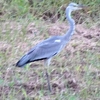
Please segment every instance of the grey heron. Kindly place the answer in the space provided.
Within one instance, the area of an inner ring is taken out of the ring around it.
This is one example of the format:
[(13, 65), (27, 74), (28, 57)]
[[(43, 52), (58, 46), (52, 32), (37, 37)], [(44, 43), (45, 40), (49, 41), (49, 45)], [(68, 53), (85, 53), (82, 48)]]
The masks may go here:
[[(66, 17), (69, 23), (70, 27), (68, 31), (67, 30), (66, 34), (59, 36), (53, 36), (39, 43), (35, 46), (27, 53), (16, 63), (16, 66), (21, 67), (25, 66), (27, 64), (35, 61), (44, 60), (45, 62), (45, 66), (48, 66), (50, 65), (50, 62), (53, 56), (57, 55), (60, 51), (64, 48), (71, 38), (72, 34), (73, 35), (75, 28), (75, 22), (71, 17), (71, 12), (77, 10), (84, 8), (82, 7), (84, 6), (74, 3), (70, 3), (66, 9)], [(48, 72), (47, 70), (48, 68), (46, 67), (46, 74), (48, 85), (49, 90), (50, 90), (51, 92), (52, 88), (50, 84), (50, 81)]]

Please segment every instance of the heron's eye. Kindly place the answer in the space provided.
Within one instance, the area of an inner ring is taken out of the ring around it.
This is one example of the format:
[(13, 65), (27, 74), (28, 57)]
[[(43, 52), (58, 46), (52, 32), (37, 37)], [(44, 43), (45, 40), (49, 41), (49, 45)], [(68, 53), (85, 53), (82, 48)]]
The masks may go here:
[(72, 7), (77, 7), (77, 5), (72, 5)]

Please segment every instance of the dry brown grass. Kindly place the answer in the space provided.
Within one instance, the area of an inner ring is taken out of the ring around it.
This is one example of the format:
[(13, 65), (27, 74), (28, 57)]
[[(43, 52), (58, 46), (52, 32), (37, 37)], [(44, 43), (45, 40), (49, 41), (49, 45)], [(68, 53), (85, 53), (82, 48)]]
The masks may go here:
[(28, 21), (25, 26), (24, 23), (10, 22), (3, 22), (0, 31), (1, 31), (0, 48), (0, 67), (0, 99), (5, 100), (5, 99), (16, 100), (34, 100), (32, 99), (39, 100), (99, 100), (100, 96), (100, 87), (99, 89), (100, 81), (100, 39), (99, 41), (100, 35), (100, 30), (99, 26), (95, 25), (94, 26), (89, 28), (86, 24), (84, 25), (80, 24), (76, 26), (76, 31), (71, 40), (64, 50), (58, 55), (52, 59), (51, 65), (49, 69), (51, 82), (53, 89), (53, 93), (49, 94), (47, 86), (47, 82), (44, 75), (45, 71), (44, 70), (43, 61), (35, 62), (34, 61), (31, 65), (27, 65), (26, 68), (16, 68), (15, 65), (19, 58), (33, 46), (51, 35), (61, 35), (65, 33), (68, 28), (67, 24), (63, 22), (57, 22), (53, 24), (41, 21), (41, 22), (28, 23)]

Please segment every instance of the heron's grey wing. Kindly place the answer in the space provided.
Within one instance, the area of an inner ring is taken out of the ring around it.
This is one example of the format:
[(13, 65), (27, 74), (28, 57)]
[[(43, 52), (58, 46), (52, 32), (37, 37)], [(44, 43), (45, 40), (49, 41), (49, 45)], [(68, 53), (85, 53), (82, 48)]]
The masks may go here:
[(17, 66), (21, 67), (28, 63), (35, 61), (42, 60), (42, 59), (46, 59), (50, 58), (59, 52), (63, 46), (62, 43), (63, 43), (61, 39), (61, 37), (52, 37), (48, 39), (47, 39), (42, 42), (38, 44), (34, 47), (26, 54), (16, 63), (16, 67)]
[(30, 55), (30, 61), (34, 61), (43, 59), (47, 59), (50, 58), (56, 54), (61, 50), (62, 46), (63, 46), (61, 41), (59, 42), (55, 42), (55, 39), (50, 40), (52, 41), (44, 41), (41, 43), (37, 45), (36, 46), (36, 47), (27, 54)]

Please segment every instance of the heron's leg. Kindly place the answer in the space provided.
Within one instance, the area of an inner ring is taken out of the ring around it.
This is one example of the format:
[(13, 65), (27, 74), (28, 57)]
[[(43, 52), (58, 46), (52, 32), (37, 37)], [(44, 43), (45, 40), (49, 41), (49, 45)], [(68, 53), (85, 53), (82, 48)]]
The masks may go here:
[(49, 91), (50, 91), (51, 93), (52, 89), (50, 82), (50, 77), (46, 68), (46, 74), (48, 86)]
[[(50, 64), (51, 59), (47, 59), (45, 63), (45, 68), (46, 66), (45, 70), (46, 68), (46, 75), (48, 86), (49, 91), (51, 92), (52, 91), (52, 87), (50, 83), (50, 77), (48, 72), (48, 68)], [(47, 66), (48, 66), (48, 67), (47, 68)]]

